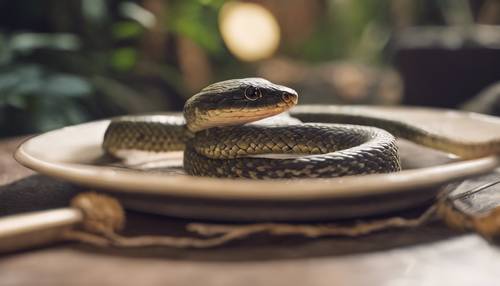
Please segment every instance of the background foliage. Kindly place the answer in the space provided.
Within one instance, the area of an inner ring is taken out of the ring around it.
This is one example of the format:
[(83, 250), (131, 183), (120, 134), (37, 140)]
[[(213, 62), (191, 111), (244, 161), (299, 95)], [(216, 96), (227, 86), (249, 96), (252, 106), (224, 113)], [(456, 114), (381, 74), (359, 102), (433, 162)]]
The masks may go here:
[[(120, 114), (167, 110), (180, 110), (186, 97), (206, 82), (231, 77), (254, 75), (260, 63), (241, 63), (228, 52), (218, 30), (218, 15), (224, 0), (184, 0), (158, 1), (50, 0), (25, 0), (21, 1), (0, 1), (0, 137), (48, 130), (67, 125)], [(387, 65), (391, 60), (387, 49), (391, 36), (404, 26), (419, 24), (445, 24), (448, 19), (457, 19), (447, 14), (464, 11), (457, 3), (450, 6), (449, 1), (398, 1), (382, 0), (374, 1), (356, 0), (283, 1), (258, 1), (277, 15), (285, 34), (277, 56), (313, 64), (342, 59), (348, 59), (374, 65)], [(302, 11), (314, 16), (305, 25), (312, 28), (302, 34), (287, 31), (287, 5), (292, 2), (308, 8)], [(197, 56), (198, 62), (205, 63), (194, 73), (188, 71), (191, 65), (185, 63), (186, 53)]]

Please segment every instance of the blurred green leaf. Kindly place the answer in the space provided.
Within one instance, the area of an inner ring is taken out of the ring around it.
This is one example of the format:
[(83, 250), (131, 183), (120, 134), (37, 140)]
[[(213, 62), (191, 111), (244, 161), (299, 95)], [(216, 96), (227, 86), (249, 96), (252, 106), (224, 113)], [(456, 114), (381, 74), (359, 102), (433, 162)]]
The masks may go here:
[(24, 65), (11, 68), (5, 68), (0, 74), (0, 105), (8, 105), (23, 109), (26, 108), (27, 103), (25, 97), (33, 94), (40, 90), (42, 84), (41, 71), (39, 67), (35, 65)]
[(102, 0), (83, 0), (85, 1), (81, 1), (82, 13), (84, 17), (94, 22), (98, 22), (103, 20), (106, 17), (107, 13), (106, 5), (106, 1)]
[(318, 62), (335, 59), (353, 59), (369, 61), (373, 63), (379, 61), (381, 56), (381, 51), (388, 38), (387, 34), (390, 28), (390, 1), (376, 1), (354, 0), (347, 1), (329, 0), (327, 4), (328, 9), (325, 17), (318, 20), (317, 28), (309, 39), (291, 51), (294, 57), (299, 57), (308, 60)]
[(7, 44), (11, 50), (23, 53), (27, 53), (40, 48), (45, 48), (63, 50), (76, 50), (80, 48), (81, 44), (78, 37), (74, 35), (70, 34), (54, 34), (32, 33), (18, 33), (11, 37)]
[(132, 22), (129, 21), (125, 22), (119, 22), (113, 25), (112, 32), (114, 37), (118, 39), (122, 39), (133, 38), (140, 36), (143, 33), (144, 29), (142, 26), (135, 22)]
[(135, 64), (137, 60), (137, 52), (135, 49), (127, 47), (128, 48), (121, 48), (114, 51), (112, 55), (111, 61), (112, 67), (119, 71), (123, 71), (130, 70)]
[(78, 103), (67, 98), (59, 98), (55, 100), (43, 97), (32, 98), (32, 104), (36, 107), (31, 114), (35, 129), (41, 131), (46, 131), (70, 124), (76, 124), (85, 121), (88, 117), (84, 114), (88, 113), (80, 107)]
[(155, 25), (156, 21), (154, 14), (137, 4), (133, 2), (125, 2), (120, 4), (120, 12), (124, 17), (135, 20), (143, 26), (147, 28), (151, 28)]
[(40, 92), (44, 95), (48, 96), (71, 97), (78, 97), (87, 95), (92, 92), (92, 87), (87, 81), (80, 77), (72, 75), (64, 74), (54, 74), (46, 79)]
[(228, 1), (226, 0), (198, 0), (198, 2), (200, 5), (211, 6), (211, 7), (216, 9), (220, 9), (222, 5), (226, 2)]
[[(171, 6), (168, 11), (170, 12), (168, 19), (167, 28), (173, 32), (191, 39), (209, 52), (215, 54), (222, 52), (224, 49), (223, 43), (218, 30), (218, 25), (217, 21), (218, 17), (218, 10), (223, 2), (221, 1), (210, 1), (189, 0), (185, 1), (172, 1)], [(202, 1), (207, 3), (205, 5), (201, 5)]]
[(93, 93), (93, 88), (85, 78), (75, 75), (53, 71), (37, 64), (18, 65), (4, 66), (0, 71), (0, 110), (6, 113), (5, 118), (15, 119), (15, 123), (0, 122), (0, 130), (4, 129), (11, 134), (18, 134), (43, 131), (81, 122), (89, 119), (89, 112), (82, 107), (82, 103)]
[(21, 109), (28, 109), (32, 97), (43, 97), (50, 101), (55, 98), (76, 97), (80, 97), (88, 95), (92, 92), (92, 86), (85, 80), (78, 76), (68, 74), (51, 72), (43, 69), (39, 66), (35, 65), (24, 65), (11, 68), (5, 68), (0, 74), (0, 105), (4, 106), (9, 105)]
[(2, 34), (0, 34), (0, 65), (7, 64), (12, 58), (12, 53), (8, 46), (6, 37)]

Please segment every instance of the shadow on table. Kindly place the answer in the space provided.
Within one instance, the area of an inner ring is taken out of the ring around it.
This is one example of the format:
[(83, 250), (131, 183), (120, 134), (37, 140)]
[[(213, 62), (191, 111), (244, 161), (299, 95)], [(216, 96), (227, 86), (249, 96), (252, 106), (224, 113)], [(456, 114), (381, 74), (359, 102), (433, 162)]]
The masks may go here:
[[(252, 236), (246, 239), (232, 242), (222, 247), (207, 249), (178, 249), (161, 247), (136, 248), (132, 249), (100, 248), (87, 245), (72, 243), (68, 245), (71, 249), (102, 255), (109, 255), (129, 257), (150, 257), (168, 259), (210, 261), (238, 261), (292, 259), (311, 257), (320, 257), (352, 254), (386, 250), (435, 242), (449, 238), (458, 234), (439, 223), (434, 223), (415, 229), (386, 231), (356, 238), (344, 238), (340, 237), (330, 238), (308, 239), (296, 236), (272, 236), (261, 234)], [(0, 215), (4, 215), (62, 207), (67, 206), (71, 197), (84, 190), (80, 187), (39, 175), (33, 175), (0, 188)], [(127, 215), (127, 226), (124, 234), (128, 236), (145, 235), (161, 235), (182, 236), (191, 235), (184, 229), (189, 220), (180, 219), (129, 211)], [(418, 214), (421, 210), (414, 210), (410, 213)]]
[(61, 181), (40, 175), (32, 175), (6, 185), (0, 186), (0, 217), (2, 216), (33, 211), (37, 211), (63, 207), (68, 206), (70, 199), (83, 190), (78, 187)]

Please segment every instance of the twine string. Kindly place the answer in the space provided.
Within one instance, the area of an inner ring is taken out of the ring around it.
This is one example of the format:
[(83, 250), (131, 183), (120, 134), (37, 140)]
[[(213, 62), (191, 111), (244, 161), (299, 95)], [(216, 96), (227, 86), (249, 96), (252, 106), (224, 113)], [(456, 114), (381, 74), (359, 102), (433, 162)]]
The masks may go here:
[(118, 201), (108, 196), (94, 193), (81, 193), (71, 201), (71, 206), (82, 211), (84, 219), (79, 228), (71, 229), (64, 233), (65, 238), (101, 247), (123, 247), (127, 248), (161, 246), (179, 248), (207, 248), (220, 246), (236, 240), (241, 240), (258, 233), (265, 233), (276, 236), (295, 235), (311, 238), (330, 236), (356, 237), (388, 229), (403, 228), (414, 228), (426, 223), (436, 217), (438, 205), (434, 204), (416, 218), (395, 217), (370, 221), (361, 221), (349, 226), (330, 224), (297, 224), (275, 223), (260, 223), (240, 225), (227, 225), (196, 223), (191, 223), (186, 226), (187, 230), (199, 237), (157, 236), (144, 235), (142, 236), (128, 237), (118, 234), (125, 224), (125, 212)]

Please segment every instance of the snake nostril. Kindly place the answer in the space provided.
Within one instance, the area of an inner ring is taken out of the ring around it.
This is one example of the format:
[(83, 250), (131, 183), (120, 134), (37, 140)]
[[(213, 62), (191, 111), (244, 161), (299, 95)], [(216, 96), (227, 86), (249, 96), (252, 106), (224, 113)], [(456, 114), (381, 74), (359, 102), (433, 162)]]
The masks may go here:
[(285, 92), (283, 93), (282, 94), (282, 99), (285, 103), (289, 103), (291, 100), (291, 98), (290, 94), (289, 94)]
[(294, 102), (294, 98), (295, 96), (293, 94), (285, 92), (283, 92), (282, 95), (282, 100), (286, 103), (290, 103)]

